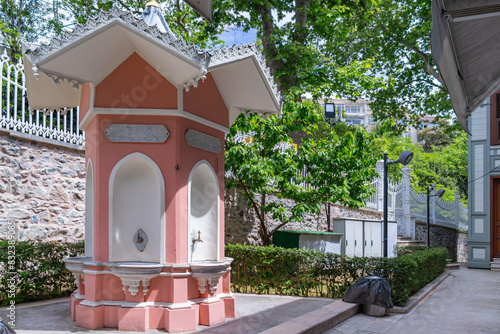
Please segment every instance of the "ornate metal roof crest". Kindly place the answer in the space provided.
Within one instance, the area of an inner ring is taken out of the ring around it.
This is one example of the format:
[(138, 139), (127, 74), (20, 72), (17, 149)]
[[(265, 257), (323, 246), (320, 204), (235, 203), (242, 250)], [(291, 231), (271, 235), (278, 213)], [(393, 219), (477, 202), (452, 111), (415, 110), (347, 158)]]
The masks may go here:
[(84, 24), (77, 24), (72, 31), (65, 31), (59, 36), (54, 37), (49, 44), (42, 44), (37, 48), (33, 50), (28, 50), (26, 53), (30, 54), (33, 64), (50, 55), (81, 38), (92, 33), (110, 23), (114, 21), (122, 22), (142, 33), (146, 34), (160, 42), (173, 48), (181, 54), (200, 64), (205, 59), (204, 55), (200, 55), (194, 45), (187, 45), (181, 36), (176, 39), (168, 33), (163, 33), (155, 26), (148, 26), (146, 22), (142, 19), (134, 16), (131, 12), (122, 10), (114, 5), (110, 11), (101, 11), (97, 17), (92, 17)]

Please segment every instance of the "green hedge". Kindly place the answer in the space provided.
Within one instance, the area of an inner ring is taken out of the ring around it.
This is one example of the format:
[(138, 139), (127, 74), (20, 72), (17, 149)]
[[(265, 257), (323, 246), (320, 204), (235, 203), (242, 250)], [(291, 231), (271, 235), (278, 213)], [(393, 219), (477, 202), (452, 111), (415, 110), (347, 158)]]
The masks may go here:
[[(65, 265), (62, 261), (63, 257), (82, 255), (84, 251), (83, 242), (77, 243), (59, 243), (51, 242), (47, 243), (37, 242), (16, 242), (9, 251), (9, 246), (8, 241), (0, 241), (0, 305), (6, 305), (15, 299), (16, 303), (23, 302), (55, 298), (71, 294), (76, 288), (72, 274), (66, 269)], [(9, 296), (10, 288), (9, 280), (15, 278), (15, 297)], [(9, 264), (9, 260), (14, 260), (15, 262)], [(15, 255), (11, 252), (15, 250)], [(9, 270), (13, 268), (15, 271)]]
[(343, 257), (334, 254), (317, 252), (300, 249), (288, 249), (272, 246), (266, 247), (235, 245), (226, 245), (226, 256), (234, 258), (231, 268), (231, 280), (233, 292), (328, 297), (341, 298), (347, 290), (349, 286), (361, 277), (372, 274), (387, 278), (391, 286), (393, 303), (397, 305), (404, 305), (411, 296), (445, 271), (448, 252), (445, 247), (415, 252), (395, 258), (375, 258)]

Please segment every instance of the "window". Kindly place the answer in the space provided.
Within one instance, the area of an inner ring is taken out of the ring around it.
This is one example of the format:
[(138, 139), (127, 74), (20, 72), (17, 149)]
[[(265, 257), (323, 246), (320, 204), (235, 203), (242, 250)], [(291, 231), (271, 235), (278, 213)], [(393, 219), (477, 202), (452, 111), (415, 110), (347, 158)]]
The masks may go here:
[(497, 92), (497, 93), (491, 96), (491, 107), (490, 111), (491, 117), (491, 145), (500, 145), (500, 92)]
[(409, 132), (404, 132), (403, 135), (404, 138), (410, 138), (411, 137), (411, 133)]
[(346, 119), (345, 122), (346, 124), (357, 125), (364, 125), (364, 120), (362, 119)]
[(357, 114), (361, 113), (361, 107), (359, 106), (346, 106), (345, 109), (346, 114)]

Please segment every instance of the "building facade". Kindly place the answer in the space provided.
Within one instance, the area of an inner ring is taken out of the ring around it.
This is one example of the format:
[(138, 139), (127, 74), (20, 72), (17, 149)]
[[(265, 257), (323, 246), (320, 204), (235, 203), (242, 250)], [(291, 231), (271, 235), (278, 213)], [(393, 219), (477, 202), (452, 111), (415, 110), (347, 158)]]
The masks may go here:
[(468, 243), (469, 252), (468, 267), (473, 268), (496, 268), (495, 259), (500, 259), (500, 147), (500, 91), (482, 103), (469, 117), (469, 131), (470, 129), (468, 156), (469, 164), (468, 171), (469, 185), (468, 189), (469, 195), (469, 220)]
[[(346, 99), (325, 99), (319, 101), (325, 110), (325, 114), (331, 113), (332, 117), (347, 124), (356, 125), (360, 125), (364, 127), (370, 132), (375, 126), (375, 121), (372, 115), (372, 111), (369, 105), (370, 101), (364, 100), (358, 100), (354, 102)], [(336, 115), (333, 115), (334, 110)]]

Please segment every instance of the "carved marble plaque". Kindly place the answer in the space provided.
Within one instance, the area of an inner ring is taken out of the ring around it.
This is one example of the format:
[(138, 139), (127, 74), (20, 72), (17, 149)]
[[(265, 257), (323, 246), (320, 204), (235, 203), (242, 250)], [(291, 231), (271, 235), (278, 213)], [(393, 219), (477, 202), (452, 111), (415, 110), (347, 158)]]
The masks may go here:
[(221, 152), (222, 148), (222, 144), (219, 138), (211, 136), (195, 130), (190, 129), (185, 133), (185, 138), (189, 146), (201, 149), (212, 152), (217, 154)]
[(127, 124), (110, 124), (104, 132), (108, 139), (112, 142), (136, 142), (163, 143), (169, 138), (170, 133), (166, 127), (162, 125)]

